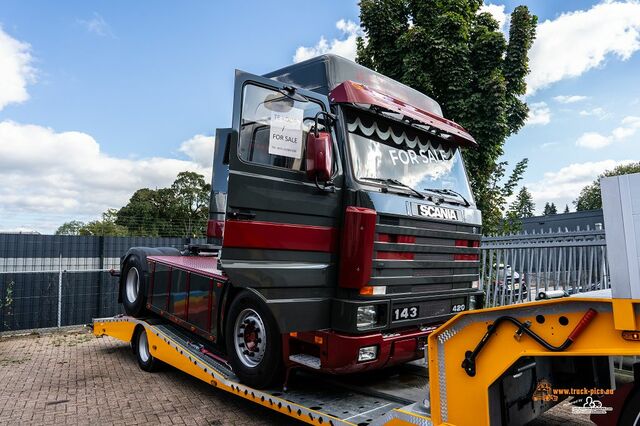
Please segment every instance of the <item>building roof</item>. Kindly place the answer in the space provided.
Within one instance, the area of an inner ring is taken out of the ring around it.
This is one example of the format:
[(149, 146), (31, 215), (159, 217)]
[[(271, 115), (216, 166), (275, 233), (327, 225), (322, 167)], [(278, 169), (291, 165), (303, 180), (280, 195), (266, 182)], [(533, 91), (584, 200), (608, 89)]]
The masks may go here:
[(550, 229), (555, 232), (560, 228), (563, 232), (565, 230), (574, 231), (577, 229), (584, 230), (588, 228), (592, 230), (604, 225), (604, 221), (602, 209), (590, 210), (566, 213), (531, 217), (522, 219), (522, 230), (529, 233), (534, 232), (539, 232), (543, 231), (548, 232)]

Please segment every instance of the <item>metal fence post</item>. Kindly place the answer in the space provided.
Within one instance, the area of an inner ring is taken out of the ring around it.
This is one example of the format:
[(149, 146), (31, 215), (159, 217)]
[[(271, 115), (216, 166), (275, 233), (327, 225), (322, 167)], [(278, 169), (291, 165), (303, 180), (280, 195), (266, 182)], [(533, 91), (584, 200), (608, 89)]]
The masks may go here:
[(103, 278), (105, 266), (105, 236), (98, 236), (98, 251), (99, 261), (98, 270), (99, 268), (98, 276), (96, 296), (97, 297), (96, 304), (96, 313), (97, 317), (102, 317), (102, 300), (103, 282)]
[(62, 279), (63, 275), (62, 262), (62, 253), (60, 253), (59, 258), (59, 265), (58, 288), (58, 299), (57, 322), (57, 327), (59, 328), (61, 327), (62, 311)]

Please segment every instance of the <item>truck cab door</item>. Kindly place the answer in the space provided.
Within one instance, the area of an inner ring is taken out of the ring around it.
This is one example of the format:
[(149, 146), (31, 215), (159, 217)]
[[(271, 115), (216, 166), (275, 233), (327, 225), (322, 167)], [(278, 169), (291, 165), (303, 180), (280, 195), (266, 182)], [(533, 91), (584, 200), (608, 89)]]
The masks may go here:
[[(310, 91), (294, 88), (270, 79), (236, 71), (232, 132), (229, 148), (229, 180), (225, 226), (220, 262), (235, 286), (256, 288), (267, 297), (294, 297), (298, 288), (299, 294), (310, 295), (308, 287), (315, 287), (319, 290), (311, 293), (321, 296), (328, 294), (334, 282), (337, 261), (338, 225), (340, 218), (343, 180), (336, 140), (336, 132), (332, 130), (334, 166), (333, 173), (334, 191), (323, 191), (312, 181), (307, 178), (305, 170), (305, 143), (317, 113), (321, 111), (330, 112), (327, 96)], [(320, 131), (325, 127), (320, 119)]]

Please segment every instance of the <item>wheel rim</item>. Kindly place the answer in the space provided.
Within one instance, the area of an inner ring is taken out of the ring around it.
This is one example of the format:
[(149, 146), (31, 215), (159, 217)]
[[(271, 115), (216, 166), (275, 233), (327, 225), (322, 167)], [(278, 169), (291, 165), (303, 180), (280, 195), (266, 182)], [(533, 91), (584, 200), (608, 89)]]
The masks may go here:
[(135, 303), (138, 298), (139, 290), (139, 274), (137, 268), (133, 267), (129, 269), (127, 276), (125, 284), (127, 300), (131, 303)]
[(258, 365), (262, 360), (264, 356), (267, 343), (266, 332), (263, 320), (255, 310), (251, 309), (244, 309), (238, 316), (235, 323), (234, 334), (235, 350), (241, 362), (246, 366), (252, 368)]
[(143, 330), (140, 334), (139, 336), (138, 343), (138, 350), (140, 358), (144, 363), (148, 362), (151, 357), (150, 354), (148, 345), (148, 341), (146, 333), (147, 332)]

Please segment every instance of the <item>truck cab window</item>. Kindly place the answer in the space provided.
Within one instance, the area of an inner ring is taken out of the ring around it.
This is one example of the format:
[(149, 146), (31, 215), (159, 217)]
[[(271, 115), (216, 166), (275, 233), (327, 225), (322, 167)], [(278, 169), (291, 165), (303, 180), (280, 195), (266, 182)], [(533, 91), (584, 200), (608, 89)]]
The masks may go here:
[(406, 125), (362, 112), (347, 110), (348, 139), (352, 157), (352, 165), (355, 177), (362, 182), (368, 183), (387, 180), (395, 180), (418, 191), (453, 191), (466, 200), (473, 204), (473, 200), (460, 151), (458, 147), (430, 135), (425, 131), (418, 130)]
[(305, 171), (305, 143), (307, 135), (312, 126), (315, 115), (322, 110), (321, 104), (311, 101), (303, 102), (294, 100), (277, 91), (248, 83), (243, 89), (242, 110), (238, 154), (242, 160), (263, 165), (298, 171)]

